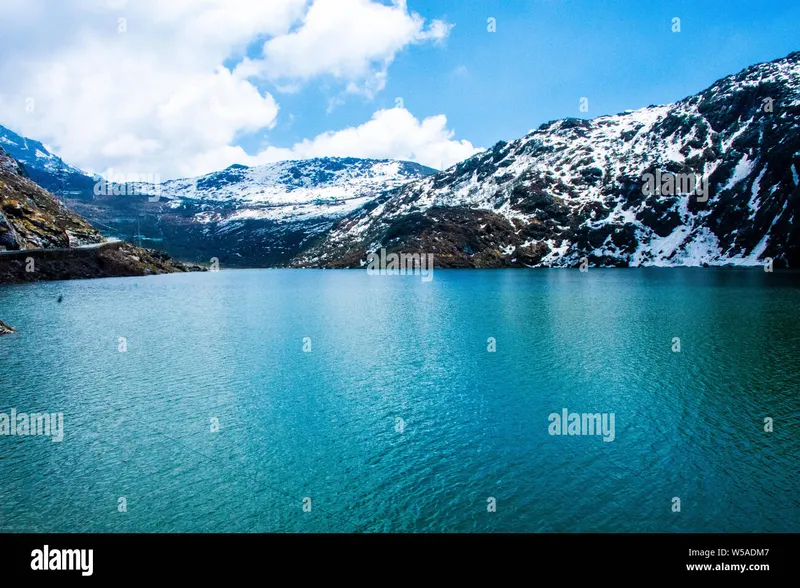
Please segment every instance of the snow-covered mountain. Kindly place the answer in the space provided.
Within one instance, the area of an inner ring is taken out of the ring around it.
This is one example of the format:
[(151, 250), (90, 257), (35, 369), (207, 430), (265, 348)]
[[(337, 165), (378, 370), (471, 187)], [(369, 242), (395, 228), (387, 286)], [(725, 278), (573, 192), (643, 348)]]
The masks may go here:
[(404, 161), (349, 158), (317, 158), (306, 160), (285, 161), (254, 167), (233, 165), (224, 170), (196, 178), (169, 181), (156, 186), (137, 185), (138, 192), (171, 200), (172, 208), (198, 207), (192, 220), (203, 225), (215, 225), (214, 230), (226, 232), (236, 228), (236, 223), (259, 220), (295, 224), (313, 221), (315, 235), (325, 226), (366, 204), (383, 192), (432, 174), (437, 171), (416, 163)]
[(53, 192), (66, 193), (90, 190), (96, 180), (88, 174), (66, 163), (60, 158), (49, 151), (41, 142), (23, 137), (0, 125), (0, 148), (2, 148), (22, 165), (30, 178), (42, 187)]
[(271, 266), (285, 263), (299, 251), (313, 243), (339, 219), (369, 202), (383, 192), (434, 173), (433, 169), (414, 163), (402, 161), (347, 158), (320, 158), (298, 161), (287, 161), (252, 167), (233, 165), (224, 170), (196, 178), (175, 180), (157, 184), (145, 182), (123, 183), (113, 177), (81, 193), (54, 191), (66, 197), (68, 205), (112, 236), (163, 249), (174, 256), (191, 261), (207, 261), (214, 256), (227, 266)]
[(254, 167), (233, 165), (226, 169), (197, 178), (165, 182), (161, 187), (162, 195), (172, 198), (188, 198), (215, 201), (237, 201), (245, 203), (277, 205), (340, 201), (374, 196), (376, 190), (390, 189), (437, 171), (415, 163), (402, 161), (347, 158), (319, 158), (299, 161), (285, 161)]
[(800, 51), (773, 62), (756, 65), (716, 82), (709, 89), (673, 104), (650, 107), (591, 120), (567, 119), (546, 123), (519, 140), (497, 145), (447, 170), (395, 189), (342, 219), (320, 244), (299, 255), (293, 264), (301, 266), (358, 267), (365, 263), (368, 253), (383, 247), (395, 252), (433, 253), (439, 267), (577, 266), (585, 259), (592, 266), (756, 265), (773, 258), (775, 266), (800, 266), (800, 180)]

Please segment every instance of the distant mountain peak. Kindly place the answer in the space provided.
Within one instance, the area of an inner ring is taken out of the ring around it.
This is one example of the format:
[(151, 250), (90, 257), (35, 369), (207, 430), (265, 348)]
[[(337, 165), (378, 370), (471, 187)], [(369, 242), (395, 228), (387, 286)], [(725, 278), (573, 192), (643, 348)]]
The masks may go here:
[(392, 189), (410, 181), (436, 173), (436, 170), (411, 162), (386, 159), (366, 159), (347, 157), (321, 157), (301, 160), (287, 160), (255, 166), (232, 165), (225, 169), (198, 177), (165, 182), (160, 186), (161, 194), (167, 198), (246, 203), (268, 205), (303, 204), (320, 199), (348, 200), (377, 194), (387, 189)]
[(59, 157), (52, 153), (39, 141), (24, 137), (0, 125), (0, 146), (19, 162), (31, 179), (44, 188), (52, 192), (58, 193), (88, 190), (96, 180), (81, 170), (66, 163)]

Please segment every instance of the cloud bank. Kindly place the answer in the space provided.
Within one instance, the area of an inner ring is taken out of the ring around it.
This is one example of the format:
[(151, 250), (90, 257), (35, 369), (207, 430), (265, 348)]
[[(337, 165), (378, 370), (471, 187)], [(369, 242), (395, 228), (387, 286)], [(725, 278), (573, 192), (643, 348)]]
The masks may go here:
[(379, 110), (371, 119), (355, 127), (332, 130), (289, 147), (266, 146), (260, 153), (248, 155), (237, 143), (237, 137), (274, 128), (280, 105), (271, 91), (258, 90), (265, 85), (298, 91), (311, 80), (330, 77), (346, 92), (372, 97), (384, 88), (390, 65), (397, 54), (412, 45), (442, 43), (452, 27), (440, 20), (427, 21), (409, 9), (404, 0), (386, 4), (373, 0), (130, 0), (2, 0), (0, 10), (0, 123), (22, 134), (44, 141), (69, 163), (95, 172), (154, 173), (165, 179), (198, 175), (239, 163), (250, 165), (283, 159), (328, 156), (381, 157), (412, 160), (435, 167), (448, 166), (478, 151), (468, 141), (456, 141), (444, 115), (419, 120), (403, 108)]

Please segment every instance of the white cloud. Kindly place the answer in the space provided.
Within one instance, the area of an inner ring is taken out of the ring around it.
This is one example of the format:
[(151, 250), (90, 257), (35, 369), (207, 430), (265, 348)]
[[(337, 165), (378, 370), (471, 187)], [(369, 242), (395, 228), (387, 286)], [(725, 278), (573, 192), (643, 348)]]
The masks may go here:
[(111, 157), (139, 157), (146, 153), (156, 151), (161, 147), (157, 141), (149, 139), (141, 139), (130, 134), (125, 134), (118, 139), (106, 144), (103, 149), (102, 154)]
[(359, 126), (322, 134), (313, 139), (301, 142), (288, 149), (269, 147), (257, 155), (246, 159), (243, 163), (254, 165), (280, 160), (332, 156), (344, 156), (370, 158), (385, 158), (415, 161), (439, 169), (446, 168), (481, 151), (466, 140), (454, 141), (454, 131), (447, 129), (447, 118), (443, 115), (433, 116), (420, 121), (403, 107), (376, 111), (371, 120)]
[(317, 0), (309, 9), (300, 27), (291, 33), (268, 40), (263, 47), (263, 59), (247, 61), (240, 65), (240, 69), (248, 74), (263, 75), (272, 80), (306, 80), (322, 75), (329, 75), (348, 82), (348, 92), (363, 91), (370, 96), (385, 86), (387, 68), (398, 52), (410, 44), (430, 41), (439, 42), (448, 36), (451, 26), (436, 19), (427, 27), (423, 18), (407, 9), (405, 0), (397, 1), (391, 6), (377, 3), (370, 0)]
[[(343, 155), (410, 158), (436, 167), (472, 150), (470, 143), (454, 141), (443, 116), (419, 121), (403, 110), (381, 111), (360, 127), (324, 134), (288, 149), (271, 147), (251, 158), (236, 143), (237, 135), (272, 129), (280, 109), (272, 94), (257, 89), (255, 75), (270, 81), (278, 88), (299, 91), (307, 80), (327, 76), (339, 82), (346, 91), (373, 94), (384, 86), (388, 67), (398, 53), (412, 43), (437, 43), (446, 37), (451, 27), (440, 21), (427, 22), (407, 8), (404, 0), (387, 5), (375, 0), (113, 0), (0, 0), (0, 124), (51, 145), (66, 161), (90, 171), (113, 169), (125, 174), (158, 174), (164, 179), (210, 172), (234, 163), (245, 163), (283, 156)], [(256, 39), (266, 39), (259, 59), (242, 61), (233, 71), (223, 66), (230, 58), (241, 58)], [(25, 110), (27, 99), (33, 98), (34, 111)]]

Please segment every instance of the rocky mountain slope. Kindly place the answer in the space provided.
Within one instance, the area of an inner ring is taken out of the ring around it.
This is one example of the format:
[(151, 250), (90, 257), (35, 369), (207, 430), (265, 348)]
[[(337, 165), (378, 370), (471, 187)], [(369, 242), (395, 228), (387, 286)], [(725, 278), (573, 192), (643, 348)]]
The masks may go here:
[(139, 248), (120, 242), (109, 242), (90, 224), (29, 178), (24, 167), (0, 148), (0, 283), (113, 276), (129, 276), (186, 271), (188, 267), (172, 261), (164, 254)]
[(67, 248), (99, 243), (105, 240), (98, 231), (82, 218), (69, 210), (59, 201), (29, 178), (24, 167), (0, 148), (0, 250)]
[(585, 262), (592, 266), (757, 265), (773, 259), (775, 266), (800, 267), (798, 210), (800, 195), (800, 51), (785, 58), (747, 68), (680, 102), (586, 120), (568, 119), (546, 123), (519, 140), (497, 145), (447, 170), (388, 192), (340, 220), (323, 241), (298, 255), (292, 264), (305, 267), (359, 267), (365, 264), (368, 253), (384, 247), (390, 252), (433, 253), (439, 267), (522, 267), (575, 266)]

